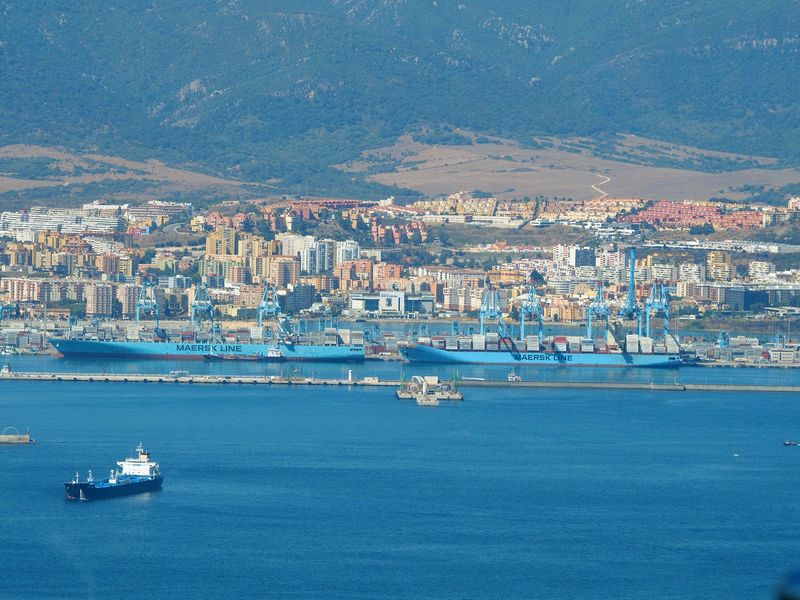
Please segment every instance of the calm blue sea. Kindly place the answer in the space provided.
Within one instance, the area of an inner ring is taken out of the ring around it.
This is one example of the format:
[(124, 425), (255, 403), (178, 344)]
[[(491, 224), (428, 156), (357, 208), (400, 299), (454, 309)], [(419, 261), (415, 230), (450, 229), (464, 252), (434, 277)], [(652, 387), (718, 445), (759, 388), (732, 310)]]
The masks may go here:
[[(380, 389), (27, 382), (0, 382), (0, 425), (29, 426), (39, 442), (33, 446), (0, 447), (0, 549), (0, 596), (11, 598), (311, 598), (770, 598), (779, 576), (800, 563), (800, 506), (797, 483), (800, 448), (783, 447), (783, 439), (800, 437), (798, 398), (779, 394), (707, 394), (576, 390), (468, 389), (464, 403), (431, 409), (393, 399), (393, 391)], [(89, 503), (64, 501), (62, 483), (78, 470), (102, 476), (141, 440), (151, 449), (167, 477), (160, 493)]]

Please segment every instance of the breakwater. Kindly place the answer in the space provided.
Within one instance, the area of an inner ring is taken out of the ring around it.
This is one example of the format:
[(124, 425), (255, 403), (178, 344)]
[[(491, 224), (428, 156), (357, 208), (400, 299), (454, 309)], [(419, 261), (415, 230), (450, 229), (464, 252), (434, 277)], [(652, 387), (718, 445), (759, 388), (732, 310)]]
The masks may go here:
[(39, 381), (145, 383), (168, 384), (200, 384), (269, 385), (342, 385), (399, 386), (399, 381), (383, 381), (376, 378), (365, 378), (360, 380), (350, 379), (334, 379), (310, 377), (254, 376), (236, 376), (184, 374), (180, 375), (166, 374), (128, 374), (27, 372), (14, 372), (0, 375), (0, 381), (9, 380)]
[[(0, 374), (0, 381), (36, 381), (99, 382), (201, 385), (278, 385), (399, 387), (402, 381), (367, 377), (356, 379), (270, 376), (175, 374), (133, 374), (26, 372), (13, 372)], [(500, 380), (458, 381), (459, 387), (497, 387), (587, 389), (620, 389), (650, 391), (734, 392), (739, 391), (789, 393), (800, 393), (800, 385), (756, 385), (713, 383), (677, 383), (611, 382), (581, 381), (521, 381), (511, 382)]]

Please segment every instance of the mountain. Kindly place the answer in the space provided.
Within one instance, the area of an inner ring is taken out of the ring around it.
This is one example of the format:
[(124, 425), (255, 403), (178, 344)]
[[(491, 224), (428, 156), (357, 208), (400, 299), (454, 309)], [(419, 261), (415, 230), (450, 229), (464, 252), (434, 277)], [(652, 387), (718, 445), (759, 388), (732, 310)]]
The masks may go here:
[(252, 181), (272, 181), (285, 190), (302, 183), (321, 192), (365, 194), (384, 192), (378, 185), (331, 167), (410, 132), (447, 142), (453, 126), (530, 143), (533, 135), (584, 136), (602, 141), (622, 132), (705, 148), (774, 157), (789, 165), (800, 163), (800, 2), (796, 0), (708, 0), (701, 2), (666, 0), (610, 0), (605, 2), (521, 0), (474, 2), (383, 0), (208, 0), (151, 0), (144, 2), (86, 0), (68, 5), (52, 0), (0, 0), (0, 143), (36, 143), (117, 153), (133, 158), (154, 157), (174, 163), (197, 165), (216, 174)]

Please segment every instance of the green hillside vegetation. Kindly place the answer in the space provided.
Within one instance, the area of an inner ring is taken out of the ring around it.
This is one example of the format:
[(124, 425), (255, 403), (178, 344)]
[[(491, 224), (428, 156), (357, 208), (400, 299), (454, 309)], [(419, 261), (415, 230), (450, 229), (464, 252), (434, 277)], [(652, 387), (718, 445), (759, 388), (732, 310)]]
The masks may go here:
[[(0, 143), (30, 142), (113, 153), (134, 158), (154, 157), (253, 182), (277, 179), (282, 190), (365, 195), (400, 193), (331, 167), (354, 159), (363, 149), (383, 147), (409, 131), (421, 142), (466, 143), (453, 127), (488, 135), (504, 135), (528, 144), (534, 135), (577, 135), (599, 138), (625, 132), (705, 148), (776, 157), (786, 164), (800, 163), (800, 99), (798, 77), (800, 4), (796, 2), (735, 0), (636, 2), (617, 0), (602, 3), (501, 0), (490, 3), (409, 3), (398, 0), (251, 0), (203, 2), (152, 0), (147, 3), (89, 0), (67, 6), (54, 1), (5, 0), (0, 25)], [(710, 169), (736, 167), (712, 162), (699, 166)]]

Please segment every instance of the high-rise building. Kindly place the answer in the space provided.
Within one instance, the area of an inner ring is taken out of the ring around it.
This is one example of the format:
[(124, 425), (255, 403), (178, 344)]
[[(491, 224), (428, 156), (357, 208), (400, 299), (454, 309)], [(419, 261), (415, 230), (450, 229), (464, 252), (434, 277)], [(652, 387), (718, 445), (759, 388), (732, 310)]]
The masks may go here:
[(251, 280), (249, 268), (236, 265), (229, 268), (228, 273), (227, 281), (232, 284), (248, 284)]
[(749, 278), (756, 281), (771, 278), (769, 277), (775, 273), (775, 267), (774, 263), (766, 261), (751, 261), (748, 265), (748, 269), (747, 273)]
[(570, 258), (570, 252), (571, 246), (558, 244), (553, 246), (553, 262), (557, 265), (568, 265)]
[(121, 255), (119, 258), (119, 274), (128, 277), (133, 277), (135, 267), (133, 258), (128, 255)]
[(359, 260), (343, 262), (336, 266), (334, 274), (340, 279), (340, 289), (350, 290), (352, 289), (367, 290), (372, 289), (373, 275), (373, 261), (365, 259), (359, 259)]
[(673, 281), (677, 279), (677, 268), (669, 263), (655, 263), (650, 267), (651, 273), (651, 278), (662, 281)]
[(313, 246), (315, 239), (313, 236), (304, 236), (292, 233), (277, 234), (276, 239), (282, 243), (282, 254), (285, 256), (300, 257), (304, 250)]
[(705, 265), (687, 262), (683, 262), (678, 264), (677, 268), (678, 272), (678, 281), (697, 283), (705, 282), (706, 270)]
[(31, 301), (42, 302), (47, 298), (50, 285), (47, 281), (22, 278), (4, 278), (0, 280), (0, 291), (7, 292), (8, 296), (7, 299), (11, 301)]
[(206, 254), (216, 256), (235, 255), (237, 250), (238, 235), (236, 230), (232, 228), (220, 226), (206, 238)]
[(86, 297), (86, 310), (87, 316), (111, 316), (113, 308), (114, 290), (113, 285), (101, 284), (93, 284), (86, 287), (85, 291)]
[(123, 317), (131, 317), (135, 315), (137, 301), (140, 292), (141, 286), (132, 284), (124, 284), (118, 286), (116, 295), (117, 299), (121, 306), (121, 312)]
[(96, 265), (99, 271), (111, 275), (120, 273), (120, 257), (115, 254), (99, 254), (96, 259)]
[(729, 253), (720, 251), (710, 251), (707, 256), (707, 272), (710, 277), (716, 281), (730, 281), (732, 276), (732, 260)]
[(335, 265), (346, 261), (357, 260), (360, 258), (360, 247), (357, 241), (353, 240), (347, 240), (347, 241), (336, 242)]
[(373, 265), (373, 282), (376, 289), (391, 289), (393, 283), (395, 283), (402, 278), (402, 266), (398, 264), (380, 262)]
[(324, 274), (332, 272), (334, 265), (336, 242), (333, 240), (326, 239), (314, 242), (312, 246), (303, 250), (300, 255), (301, 263), (301, 270), (309, 274)]
[(244, 258), (257, 257), (263, 256), (264, 244), (263, 238), (249, 234), (245, 234), (239, 238), (237, 251), (238, 255)]
[(594, 248), (582, 248), (575, 246), (571, 246), (569, 250), (569, 265), (576, 267), (581, 267), (590, 266), (594, 268), (596, 261)]
[(298, 311), (309, 307), (313, 304), (316, 293), (314, 286), (303, 284), (295, 284), (289, 286), (287, 290), (281, 292), (277, 297), (283, 311), (290, 314), (296, 313)]
[(274, 256), (269, 260), (268, 278), (274, 285), (280, 288), (285, 288), (287, 285), (297, 283), (300, 277), (300, 263), (296, 258), (289, 256)]
[(596, 253), (596, 266), (598, 267), (612, 269), (624, 269), (626, 264), (626, 253), (618, 249), (616, 250), (609, 250)]

